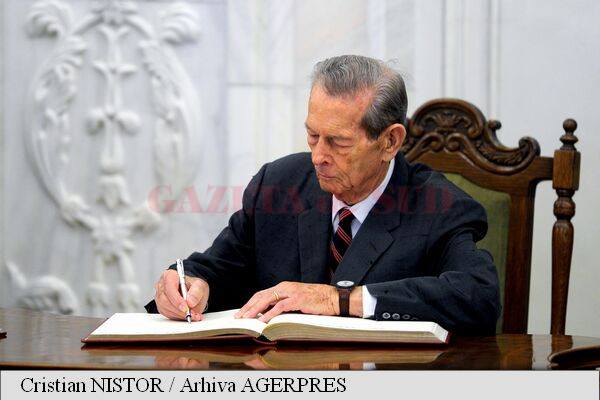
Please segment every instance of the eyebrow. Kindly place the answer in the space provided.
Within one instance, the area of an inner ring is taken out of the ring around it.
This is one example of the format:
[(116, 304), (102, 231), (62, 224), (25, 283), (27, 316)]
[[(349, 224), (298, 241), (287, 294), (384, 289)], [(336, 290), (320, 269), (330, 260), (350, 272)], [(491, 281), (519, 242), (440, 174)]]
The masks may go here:
[[(334, 134), (328, 134), (327, 136), (332, 139), (337, 140), (343, 140), (350, 141), (353, 139), (352, 138), (344, 136), (342, 136)], [(309, 126), (307, 122), (304, 123), (306, 129), (317, 134), (320, 134), (317, 132)]]
[(309, 126), (307, 122), (304, 122), (304, 125), (306, 129), (314, 132), (314, 130)]

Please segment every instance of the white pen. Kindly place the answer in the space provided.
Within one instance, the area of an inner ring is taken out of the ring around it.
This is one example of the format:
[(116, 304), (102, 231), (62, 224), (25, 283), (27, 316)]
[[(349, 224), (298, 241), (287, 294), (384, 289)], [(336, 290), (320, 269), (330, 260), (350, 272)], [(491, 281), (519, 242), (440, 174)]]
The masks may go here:
[[(182, 296), (184, 300), (187, 300), (187, 291), (185, 281), (184, 270), (182, 261), (179, 257), (176, 262), (178, 277), (179, 275), (179, 279), (181, 291)], [(191, 315), (190, 310), (188, 305), (187, 309), (186, 318), (189, 324), (190, 322), (191, 324)]]

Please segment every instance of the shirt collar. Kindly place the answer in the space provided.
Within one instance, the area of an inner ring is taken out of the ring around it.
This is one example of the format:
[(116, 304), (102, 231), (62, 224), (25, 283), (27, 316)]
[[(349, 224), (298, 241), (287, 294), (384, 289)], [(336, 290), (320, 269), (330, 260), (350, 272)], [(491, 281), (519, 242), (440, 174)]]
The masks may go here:
[(345, 207), (349, 207), (355, 218), (362, 224), (373, 207), (383, 193), (389, 182), (394, 169), (395, 161), (393, 158), (390, 163), (385, 177), (378, 187), (374, 190), (363, 200), (351, 206), (349, 206), (344, 202), (336, 198), (335, 194), (332, 197), (332, 224), (335, 219), (339, 210)]

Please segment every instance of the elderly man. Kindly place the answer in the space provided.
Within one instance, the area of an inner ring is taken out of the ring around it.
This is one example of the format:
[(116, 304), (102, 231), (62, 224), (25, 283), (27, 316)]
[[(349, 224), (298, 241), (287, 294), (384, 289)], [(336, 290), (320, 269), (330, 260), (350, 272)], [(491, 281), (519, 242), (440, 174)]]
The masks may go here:
[[(228, 225), (205, 252), (192, 254), (184, 263), (188, 289), (187, 305), (180, 294), (176, 270), (168, 269), (156, 284), (155, 302), (158, 312), (172, 319), (183, 319), (189, 305), (193, 320), (201, 320), (203, 312), (242, 307), (236, 317), (268, 320), (282, 312), (295, 311), (313, 314), (351, 316), (381, 320), (432, 320), (457, 333), (493, 333), (500, 310), (497, 273), (490, 255), (474, 245), (487, 233), (486, 213), (479, 204), (439, 174), (422, 165), (407, 163), (399, 151), (406, 134), (404, 126), (407, 106), (406, 91), (401, 76), (383, 62), (360, 56), (340, 56), (321, 61), (315, 67), (305, 126), (310, 153), (294, 154), (264, 165), (251, 181), (245, 191), (242, 210), (232, 215)], [(443, 191), (451, 202), (440, 207), (429, 196)]]

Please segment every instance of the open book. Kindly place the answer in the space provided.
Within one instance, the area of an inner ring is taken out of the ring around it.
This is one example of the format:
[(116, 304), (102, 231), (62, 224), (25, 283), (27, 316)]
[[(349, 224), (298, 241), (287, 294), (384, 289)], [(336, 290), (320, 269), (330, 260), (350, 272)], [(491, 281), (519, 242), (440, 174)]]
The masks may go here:
[(268, 324), (255, 319), (234, 319), (237, 310), (226, 311), (204, 314), (204, 320), (190, 323), (170, 320), (160, 314), (130, 313), (115, 313), (82, 341), (86, 343), (115, 342), (168, 341), (251, 337), (263, 342), (292, 341), (411, 343), (448, 343), (449, 333), (435, 322), (407, 321), (377, 321), (355, 318), (298, 314), (293, 313), (276, 316)]

